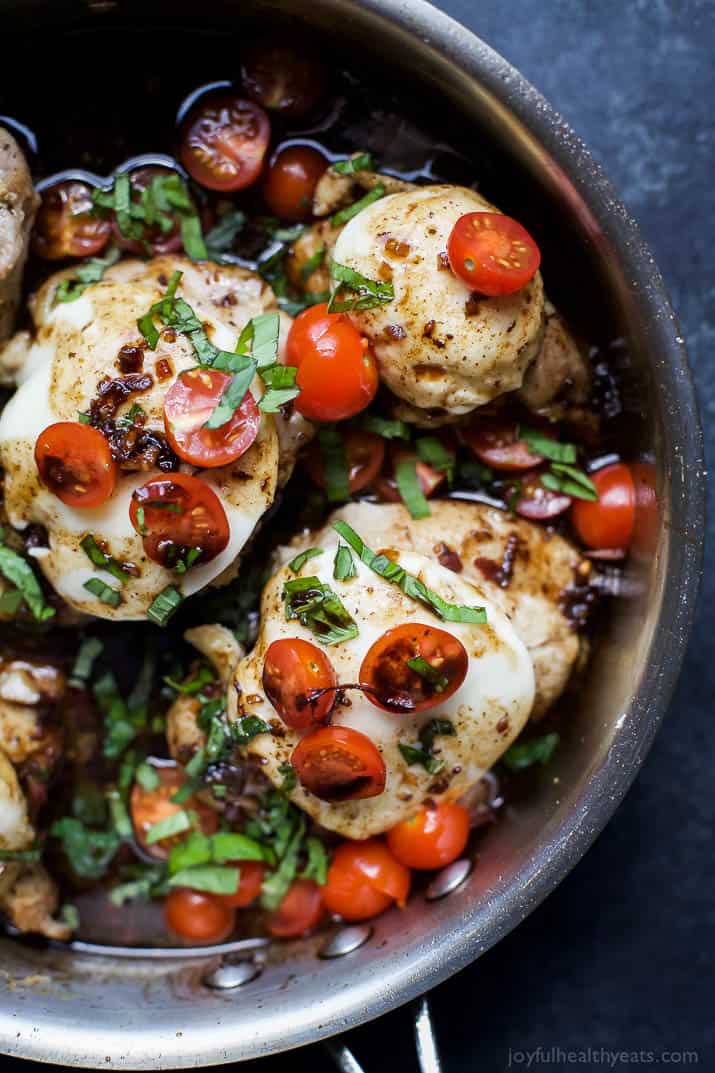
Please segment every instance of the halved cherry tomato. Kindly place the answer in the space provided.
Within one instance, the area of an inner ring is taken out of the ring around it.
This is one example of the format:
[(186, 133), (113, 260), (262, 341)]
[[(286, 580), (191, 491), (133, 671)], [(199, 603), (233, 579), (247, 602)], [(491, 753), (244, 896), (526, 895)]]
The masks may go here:
[[(386, 631), (369, 649), (363, 660), (360, 671), (360, 685), (365, 688), (365, 694), (372, 703), (383, 710), (396, 713), (418, 712), (427, 710), (441, 704), (455, 693), (465, 679), (468, 668), (468, 654), (459, 639), (445, 630), (419, 623), (407, 623)], [(429, 665), (420, 667), (408, 664), (414, 661)]]
[(347, 841), (340, 844), (335, 851), (328, 871), (326, 884), (323, 889), (323, 901), (329, 911), (337, 914), (349, 921), (358, 921), (368, 919), (382, 912), (395, 902), (402, 908), (408, 897), (411, 879), (409, 870), (395, 858), (381, 839), (373, 838), (365, 841)]
[(109, 222), (91, 214), (93, 207), (90, 187), (86, 183), (67, 179), (42, 191), (42, 199), (32, 234), (32, 247), (35, 253), (47, 260), (59, 260), (69, 257), (86, 257), (95, 255), (103, 249), (111, 235), (111, 226)]
[(235, 893), (216, 896), (226, 905), (234, 909), (247, 907), (259, 895), (267, 868), (265, 864), (258, 861), (238, 861), (229, 863), (229, 867), (236, 867), (239, 871), (239, 883)]
[(117, 482), (119, 472), (117, 464), (113, 460), (109, 443), (103, 434), (89, 425), (68, 421), (51, 424), (37, 438), (34, 455), (41, 481), (51, 492), (69, 506), (77, 508), (92, 508), (100, 505), (110, 498)]
[[(141, 241), (123, 236), (115, 217), (111, 221), (113, 240), (123, 250), (140, 255), (146, 255), (150, 246), (153, 253), (159, 255), (176, 252), (182, 248), (182, 240), (179, 214), (174, 212), (163, 214), (171, 217), (171, 226), (162, 228), (159, 223), (145, 225)], [(130, 184), (132, 201), (139, 202), (143, 191), (149, 187), (155, 178), (165, 178), (177, 173), (168, 168), (156, 165), (152, 165), (137, 169), (130, 173)]]
[[(377, 476), (381, 470), (385, 455), (385, 440), (377, 434), (364, 430), (348, 428), (343, 434), (343, 439), (349, 479), (349, 493), (353, 494), (370, 484)], [(323, 456), (318, 443), (314, 443), (307, 454), (305, 460), (306, 467), (313, 481), (321, 488), (325, 488)]]
[(539, 465), (543, 460), (542, 456), (534, 453), (530, 450), (526, 441), (516, 437), (516, 426), (513, 422), (491, 417), (475, 418), (471, 423), (460, 430), (461, 438), (477, 457), (485, 464), (498, 471), (515, 472), (526, 470)]
[(510, 501), (514, 499), (514, 508), (518, 514), (532, 520), (543, 521), (553, 518), (566, 511), (572, 503), (571, 497), (565, 494), (553, 491), (543, 486), (539, 473), (531, 473), (520, 479), (518, 489), (514, 495), (509, 497)]
[(164, 904), (164, 915), (168, 929), (184, 939), (203, 944), (217, 944), (226, 940), (234, 929), (235, 921), (235, 911), (220, 900), (217, 896), (184, 888), (177, 888), (169, 892)]
[(130, 505), (130, 520), (136, 531), (142, 536), (144, 548), (149, 558), (165, 567), (182, 571), (180, 564), (189, 565), (187, 555), (191, 560), (191, 564), (204, 564), (219, 555), (228, 544), (230, 532), (226, 514), (219, 498), (209, 485), (198, 477), (177, 472), (152, 478), (133, 492)]
[(212, 190), (231, 192), (241, 190), (253, 183), (260, 174), (270, 138), (270, 123), (264, 111), (254, 103), (232, 96), (207, 98), (190, 112), (182, 126), (180, 157), (185, 168), (196, 182)]
[[(436, 469), (419, 459), (416, 453), (406, 448), (399, 447), (391, 450), (393, 468), (398, 462), (413, 462), (422, 493), (428, 498), (434, 494), (445, 482), (447, 478), (446, 471)], [(389, 502), (401, 502), (402, 500), (395, 478), (391, 474), (380, 477), (376, 482), (375, 487), (377, 493), (382, 500)]]
[(574, 500), (571, 517), (576, 532), (582, 542), (589, 548), (611, 548), (626, 549), (630, 543), (635, 523), (636, 501), (634, 481), (629, 467), (621, 462), (603, 467), (590, 475), (599, 497), (597, 501)]
[(197, 819), (194, 829), (200, 830), (207, 835), (214, 833), (218, 826), (218, 817), (216, 812), (193, 796), (181, 805), (170, 800), (178, 790), (185, 785), (187, 778), (183, 770), (177, 766), (152, 767), (159, 779), (159, 786), (148, 791), (137, 781), (133, 783), (129, 801), (129, 808), (136, 840), (146, 854), (160, 860), (165, 860), (171, 847), (187, 836), (185, 832), (153, 842), (147, 842), (147, 835), (154, 825), (182, 811), (193, 811)]
[(243, 86), (249, 97), (268, 110), (277, 111), (288, 116), (302, 116), (314, 108), (325, 90), (326, 77), (324, 67), (315, 53), (301, 42), (297, 45), (265, 38), (249, 49), (244, 57), (241, 70)]
[(399, 823), (386, 834), (388, 847), (397, 860), (409, 868), (429, 870), (441, 868), (459, 857), (467, 844), (470, 826), (469, 813), (467, 809), (455, 803), (445, 803), (432, 807), (422, 808), (412, 817)]
[(385, 765), (378, 750), (370, 738), (360, 732), (344, 726), (328, 726), (310, 732), (298, 744), (291, 755), (291, 763), (303, 787), (322, 800), (329, 801), (356, 800), (376, 796), (383, 792), (386, 779)]
[(498, 213), (474, 212), (465, 214), (458, 219), (449, 237), (447, 251), (451, 269), (466, 285), (485, 296), (498, 296), (514, 293), (526, 285), (538, 271), (541, 258), (539, 248), (527, 230), (514, 219)]
[(272, 642), (266, 653), (262, 680), (264, 689), (271, 703), (286, 724), (293, 728), (306, 728), (326, 721), (335, 704), (337, 680), (332, 664), (325, 653), (309, 641), (297, 638), (287, 638)]
[(313, 195), (319, 179), (327, 168), (328, 160), (316, 149), (309, 146), (292, 145), (281, 150), (272, 161), (267, 173), (263, 191), (265, 200), (271, 212), (283, 220), (300, 221), (311, 216)]
[(170, 445), (178, 456), (193, 465), (206, 468), (225, 466), (234, 461), (246, 452), (258, 435), (261, 417), (252, 393), (247, 391), (240, 405), (226, 424), (214, 430), (207, 429), (205, 425), (232, 379), (227, 373), (207, 368), (194, 368), (181, 373), (166, 394), (164, 402), (164, 423)]
[(378, 374), (376, 362), (366, 340), (353, 325), (345, 314), (327, 312), (327, 305), (323, 303), (312, 306), (300, 313), (291, 326), (286, 343), (285, 364), (298, 367), (296, 382), (301, 391), (294, 404), (297, 410), (310, 420), (330, 422), (342, 420), (353, 416), (366, 408), (374, 398), (378, 385)]
[(275, 937), (288, 939), (298, 937), (315, 928), (321, 921), (325, 912), (322, 895), (322, 888), (312, 880), (298, 879), (293, 882), (277, 909), (266, 915), (264, 922), (267, 931)]

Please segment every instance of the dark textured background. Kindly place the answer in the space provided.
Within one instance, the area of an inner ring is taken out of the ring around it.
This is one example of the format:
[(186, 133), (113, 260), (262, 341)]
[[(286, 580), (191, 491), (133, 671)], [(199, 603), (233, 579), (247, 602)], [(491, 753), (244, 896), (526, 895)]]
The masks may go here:
[[(548, 901), (499, 946), (434, 993), (433, 1006), (447, 1073), (497, 1073), (508, 1068), (509, 1051), (548, 1050), (699, 1051), (698, 1069), (715, 1070), (713, 898), (715, 871), (712, 849), (715, 664), (713, 645), (715, 578), (711, 559), (704, 583), (699, 622), (669, 718), (627, 800), (587, 856)], [(715, 96), (715, 3), (705, 0), (442, 0), (440, 6), (492, 44), (539, 88), (599, 157), (655, 252), (682, 322), (700, 390), (702, 415), (711, 456), (714, 447), (715, 377), (710, 349), (715, 343), (715, 294), (712, 251), (715, 246), (715, 130), (712, 119)], [(370, 1073), (415, 1071), (406, 1014), (402, 1011), (353, 1033), (349, 1040)], [(332, 1068), (318, 1047), (241, 1067), (247, 1073), (286, 1073), (304, 1068), (319, 1073)], [(639, 1055), (639, 1062), (608, 1064), (598, 1054), (574, 1066), (580, 1070), (653, 1069), (665, 1063)], [(549, 1071), (572, 1068), (554, 1055), (530, 1067)], [(6, 1060), (6, 1070), (29, 1073), (30, 1064)]]

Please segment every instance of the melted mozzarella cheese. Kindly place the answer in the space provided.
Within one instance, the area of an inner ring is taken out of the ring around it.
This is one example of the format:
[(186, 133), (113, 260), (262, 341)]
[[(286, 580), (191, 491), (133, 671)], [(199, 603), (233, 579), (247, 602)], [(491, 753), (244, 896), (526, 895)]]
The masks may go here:
[(464, 213), (499, 211), (471, 189), (447, 185), (425, 187), (385, 196), (358, 213), (341, 231), (333, 253), (334, 260), (374, 280), (391, 279), (394, 289), (394, 301), (350, 314), (353, 321), (370, 340), (379, 365), (381, 377), (398, 397), (415, 407), (452, 415), (464, 414), (502, 394), (520, 388), (525, 371), (538, 352), (543, 332), (543, 291), (540, 274), (515, 294), (491, 298), (471, 294), (470, 288), (452, 272), (446, 260), (447, 241), (456, 222)]
[[(72, 303), (52, 303), (58, 276), (48, 281), (32, 302), (39, 331), (18, 377), (19, 386), (0, 417), (0, 457), (5, 473), (5, 503), (10, 523), (19, 529), (38, 522), (48, 530), (49, 547), (35, 549), (35, 560), (55, 589), (76, 610), (112, 619), (142, 619), (155, 596), (169, 584), (176, 584), (187, 597), (209, 584), (231, 567), (274, 498), (278, 471), (278, 439), (274, 417), (263, 414), (258, 436), (251, 448), (232, 465), (200, 472), (200, 477), (214, 489), (226, 513), (230, 534), (226, 549), (212, 561), (192, 568), (181, 578), (148, 559), (128, 516), (132, 492), (154, 475), (150, 472), (122, 474), (111, 498), (98, 508), (78, 509), (66, 505), (41, 485), (34, 461), (34, 445), (39, 434), (54, 421), (76, 421), (78, 412), (87, 410), (101, 379), (118, 376), (117, 355), (123, 345), (142, 345), (136, 322), (161, 295), (174, 268), (184, 271), (180, 291), (205, 325), (212, 342), (224, 349), (232, 349), (245, 322), (274, 305), (273, 294), (257, 276), (233, 266), (197, 266), (182, 258), (161, 257), (149, 262), (123, 261)], [(163, 400), (176, 374), (197, 364), (191, 347), (185, 336), (163, 333), (155, 351), (144, 350), (144, 371), (154, 375), (151, 389), (130, 398), (118, 412), (118, 416), (138, 401), (147, 415), (147, 426), (163, 430)], [(122, 603), (114, 610), (83, 587), (92, 576), (117, 589), (119, 583), (110, 575), (94, 568), (79, 544), (86, 533), (92, 533), (115, 559), (134, 564), (139, 574), (122, 586)], [(158, 362), (168, 362), (173, 375), (163, 381), (157, 373)], [(261, 389), (257, 380), (252, 389), (258, 398)]]
[[(477, 587), (424, 556), (399, 551), (399, 563), (449, 602), (487, 608), (487, 624), (446, 623), (356, 560), (357, 576), (342, 583), (332, 577), (337, 542), (334, 534), (326, 533), (321, 543), (324, 553), (304, 564), (302, 576), (314, 575), (336, 592), (359, 627), (357, 638), (324, 648), (335, 669), (338, 683), (359, 683), (362, 662), (370, 647), (389, 629), (412, 621), (446, 629), (461, 640), (469, 656), (468, 674), (455, 694), (426, 712), (396, 715), (375, 707), (360, 690), (349, 690), (349, 706), (336, 706), (331, 720), (335, 725), (346, 725), (367, 735), (379, 749), (387, 770), (386, 790), (378, 797), (338, 803), (323, 802), (298, 786), (290, 793), (295, 802), (324, 826), (350, 838), (363, 838), (385, 831), (414, 812), (426, 798), (455, 801), (489, 769), (525, 725), (535, 696), (532, 661), (506, 615)], [(281, 771), (304, 732), (284, 728), (263, 690), (262, 675), (266, 650), (273, 641), (297, 636), (318, 643), (310, 631), (294, 620), (286, 621), (281, 593), (285, 582), (296, 576), (286, 565), (270, 580), (263, 595), (261, 627), (254, 651), (237, 665), (233, 690), (229, 690), (229, 718), (251, 714), (280, 724), (278, 735), (262, 734), (253, 739), (245, 749), (261, 758), (263, 771), (278, 786), (284, 781)], [(446, 766), (436, 779), (420, 766), (406, 764), (398, 745), (416, 745), (420, 728), (436, 717), (452, 720), (456, 735), (439, 737), (434, 746)]]

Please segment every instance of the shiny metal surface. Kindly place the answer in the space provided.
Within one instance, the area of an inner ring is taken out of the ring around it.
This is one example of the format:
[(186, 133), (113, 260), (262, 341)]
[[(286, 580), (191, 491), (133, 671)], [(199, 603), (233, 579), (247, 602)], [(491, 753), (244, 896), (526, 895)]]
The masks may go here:
[(319, 957), (328, 959), (342, 957), (355, 951), (369, 941), (374, 931), (373, 927), (368, 924), (359, 924), (350, 926), (340, 927), (319, 950)]
[[(522, 920), (570, 870), (610, 818), (642, 763), (669, 702), (691, 626), (700, 569), (704, 490), (702, 447), (695, 397), (680, 334), (657, 269), (636, 228), (600, 170), (573, 132), (524, 79), (483, 43), (422, 0), (314, 0), (301, 7), (301, 18), (384, 63), (392, 81), (417, 75), (424, 90), (459, 119), (464, 138), (485, 138), (533, 200), (560, 220), (560, 238), (571, 256), (570, 267), (581, 265), (628, 346), (641, 421), (634, 422), (634, 454), (655, 460), (661, 519), (654, 555), (631, 564), (631, 597), (622, 600), (596, 652), (578, 709), (571, 713), (563, 747), (527, 801), (507, 811), (482, 837), (478, 867), (450, 896), (426, 905), (422, 898), (376, 921), (374, 939), (344, 958), (318, 959), (322, 938), (268, 949), (263, 973), (234, 993), (206, 989), (201, 980), (218, 965), (216, 959), (176, 962), (92, 957), (0, 941), (0, 1051), (67, 1065), (151, 1070), (206, 1065), (252, 1058), (330, 1036), (375, 1017), (419, 995), (476, 958)], [(269, 17), (295, 9), (294, 0), (204, 1), (200, 19), (225, 17), (233, 26), (249, 10)], [(47, 20), (78, 16), (84, 5), (56, 0), (0, 0), (3, 14)], [(139, 13), (195, 14), (190, 3), (145, 1)], [(90, 17), (98, 21), (121, 4), (98, 6)]]
[(215, 990), (226, 991), (233, 991), (251, 982), (259, 976), (263, 968), (258, 962), (246, 959), (240, 961), (223, 963), (205, 975), (202, 981), (205, 987)]
[(472, 869), (472, 861), (466, 858), (460, 858), (443, 869), (432, 878), (425, 892), (425, 896), (428, 901), (433, 901), (441, 899), (454, 892), (468, 877)]

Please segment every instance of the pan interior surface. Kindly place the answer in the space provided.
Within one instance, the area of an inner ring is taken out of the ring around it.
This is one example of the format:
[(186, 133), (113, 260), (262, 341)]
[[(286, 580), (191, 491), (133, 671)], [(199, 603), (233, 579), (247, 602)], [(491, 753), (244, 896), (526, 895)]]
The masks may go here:
[[(404, 910), (376, 919), (370, 940), (345, 957), (320, 958), (325, 936), (255, 953), (256, 974), (242, 986), (222, 991), (204, 986), (218, 959), (160, 962), (81, 955), (0, 939), (0, 1050), (58, 1064), (108, 1068), (157, 1069), (208, 1065), (251, 1058), (315, 1041), (386, 1012), (462, 968), (520, 922), (576, 863), (615, 810), (639, 768), (668, 704), (686, 644), (697, 592), (703, 525), (704, 472), (695, 398), (679, 333), (657, 270), (626, 213), (583, 146), (529, 85), (486, 46), (422, 0), (315, 0), (295, 19), (292, 0), (202, 4), (200, 18), (187, 3), (2, 3), (5, 32), (19, 58), (29, 27), (47, 42), (60, 32), (70, 42), (94, 41), (105, 64), (132, 40), (140, 54), (115, 70), (131, 83), (133, 62), (151, 62), (164, 85), (176, 77), (178, 102), (185, 82), (200, 83), (191, 65), (227, 78), (226, 65), (254, 25), (310, 26), (384, 81), (386, 98), (394, 91), (468, 160), (485, 194), (525, 221), (543, 243), (545, 272), (554, 300), (596, 341), (621, 340), (614, 354), (626, 387), (631, 457), (655, 463), (660, 525), (654, 548), (631, 563), (578, 695), (568, 696), (569, 712), (557, 758), (480, 841), (478, 865), (450, 897), (428, 903), (419, 892)], [(25, 75), (19, 66), (0, 78), (0, 112), (6, 111)], [(54, 123), (72, 125), (72, 112), (60, 93)], [(169, 28), (187, 55), (162, 50), (162, 33)], [(131, 123), (132, 88), (127, 89), (124, 122)], [(45, 108), (55, 107), (45, 88)]]

